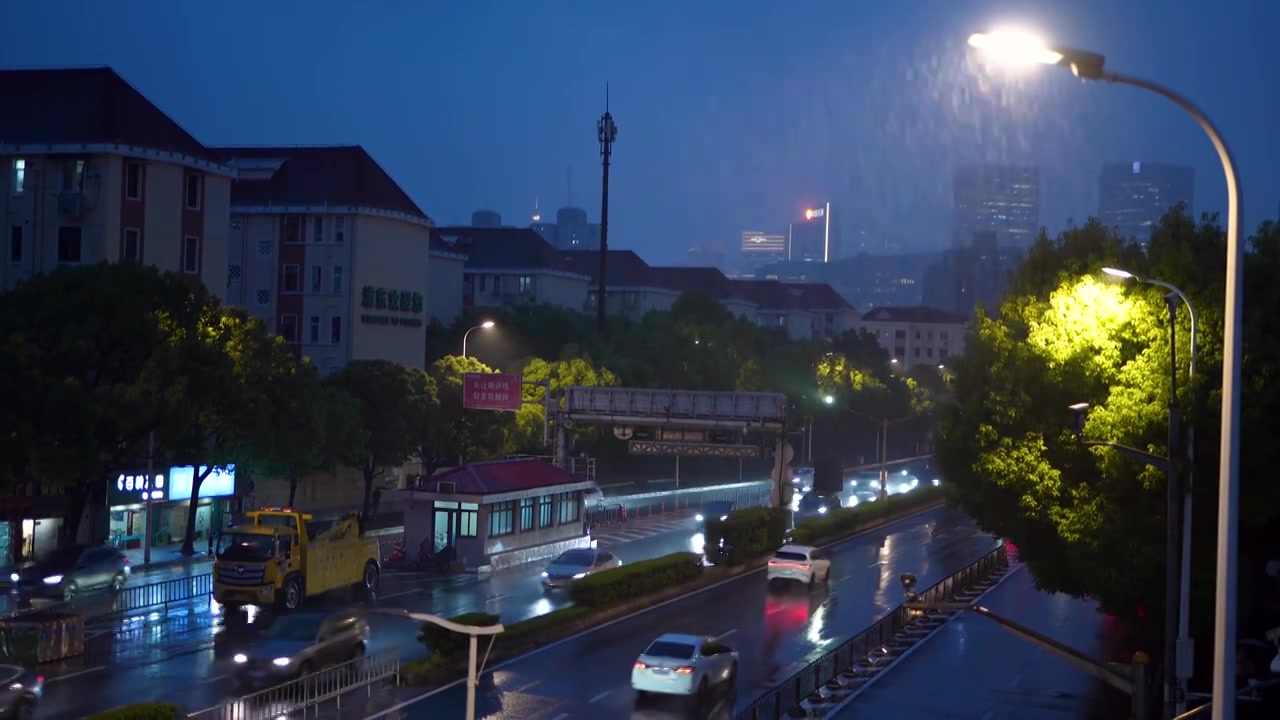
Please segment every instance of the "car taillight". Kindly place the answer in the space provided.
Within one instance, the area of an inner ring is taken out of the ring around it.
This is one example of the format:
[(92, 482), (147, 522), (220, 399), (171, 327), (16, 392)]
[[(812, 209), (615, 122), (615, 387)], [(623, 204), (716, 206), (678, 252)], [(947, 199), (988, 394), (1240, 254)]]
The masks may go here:
[(648, 668), (648, 664), (638, 661), (634, 665), (634, 669), (639, 670), (643, 670)]
[(768, 563), (769, 566), (776, 566), (778, 563), (774, 560), (769, 560)]
[(685, 675), (691, 674), (695, 671), (693, 666), (682, 666), (675, 669), (675, 673)]
[(804, 569), (810, 569), (810, 564), (806, 562), (807, 563), (801, 563), (800, 566)]
[(45, 677), (43, 676), (37, 676), (36, 679), (37, 684), (43, 684), (45, 681)]

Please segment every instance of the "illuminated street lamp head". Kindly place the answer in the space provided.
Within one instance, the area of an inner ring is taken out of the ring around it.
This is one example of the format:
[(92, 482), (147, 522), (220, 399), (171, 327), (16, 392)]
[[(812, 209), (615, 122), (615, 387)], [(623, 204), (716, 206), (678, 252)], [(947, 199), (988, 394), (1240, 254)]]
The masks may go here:
[(835, 398), (831, 395), (826, 395), (822, 398), (824, 403), (830, 405), (834, 404)]
[(812, 220), (815, 215), (815, 211), (812, 209), (806, 209), (804, 215), (806, 220)]
[(495, 326), (495, 321), (485, 321), (479, 326), (484, 329), (489, 329)]
[(1121, 279), (1129, 279), (1135, 277), (1133, 274), (1127, 271), (1115, 268), (1107, 267), (1102, 268), (1102, 272), (1110, 276)]
[(974, 33), (969, 38), (967, 44), (999, 62), (1011, 66), (1050, 65), (1067, 65), (1078, 78), (1089, 80), (1103, 79), (1104, 75), (1105, 57), (1092, 52), (1047, 44), (1034, 34), (1015, 30), (1000, 30), (987, 33)]

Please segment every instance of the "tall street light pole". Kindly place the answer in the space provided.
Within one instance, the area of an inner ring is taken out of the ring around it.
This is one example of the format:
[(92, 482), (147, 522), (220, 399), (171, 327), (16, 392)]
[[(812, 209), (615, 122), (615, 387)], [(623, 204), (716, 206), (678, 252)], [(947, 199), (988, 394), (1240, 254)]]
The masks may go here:
[(479, 325), (469, 328), (464, 334), (462, 341), (462, 357), (467, 358), (467, 343), (470, 333), (475, 330), (485, 330), (493, 328), (495, 325), (495, 321), (485, 321)]
[(969, 44), (996, 57), (1021, 64), (1066, 65), (1079, 79), (1100, 80), (1144, 89), (1168, 99), (1189, 114), (1208, 136), (1217, 153), (1225, 175), (1228, 196), (1226, 277), (1225, 284), (1221, 422), (1218, 501), (1213, 697), (1212, 720), (1235, 720), (1236, 648), (1238, 596), (1239, 470), (1240, 389), (1242, 352), (1243, 250), (1239, 236), (1241, 201), (1240, 183), (1233, 158), (1219, 131), (1202, 111), (1185, 97), (1159, 84), (1106, 70), (1104, 55), (1066, 47), (1050, 46), (1029, 35), (1011, 32), (970, 35)]
[[(1190, 574), (1192, 525), (1193, 515), (1192, 492), (1195, 453), (1194, 424), (1187, 425), (1186, 455), (1187, 469), (1182, 491), (1182, 525), (1179, 599), (1176, 668), (1179, 693), (1175, 712), (1180, 715), (1186, 712), (1186, 695), (1188, 683), (1194, 672), (1194, 642), (1189, 633)], [(1186, 306), (1190, 319), (1189, 362), (1188, 382), (1193, 393), (1198, 351), (1198, 323), (1195, 307), (1184, 291), (1170, 283), (1120, 269), (1103, 267), (1103, 273), (1122, 279), (1131, 279), (1166, 289)], [(1172, 458), (1173, 450), (1172, 445), (1169, 452)]]
[(608, 89), (606, 86), (606, 111), (598, 121), (597, 127), (602, 161), (602, 200), (600, 234), (600, 248), (597, 296), (597, 331), (603, 337), (607, 331), (606, 273), (607, 267), (608, 236), (609, 185), (612, 148), (617, 136), (617, 127), (608, 108)]

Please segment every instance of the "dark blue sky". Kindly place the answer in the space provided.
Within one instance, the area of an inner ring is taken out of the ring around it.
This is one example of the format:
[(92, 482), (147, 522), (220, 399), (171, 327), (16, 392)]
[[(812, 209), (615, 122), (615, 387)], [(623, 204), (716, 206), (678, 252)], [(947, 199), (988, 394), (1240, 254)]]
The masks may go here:
[(1114, 69), (1166, 82), (1204, 107), (1231, 143), (1243, 176), (1246, 230), (1277, 213), (1280, 185), (1275, 169), (1280, 158), (1280, 68), (1270, 47), (1280, 23), (1280, 3), (1264, 0), (1043, 0), (1038, 1), (912, 0), (896, 3), (837, 0), (785, 3), (768, 0), (546, 0), (540, 3), (515, 0), (223, 0), (219, 2), (44, 0), (7, 6), (0, 64), (9, 67), (109, 64), (207, 144), (363, 144), (440, 224), (467, 222), (473, 208), (494, 208), (511, 224), (526, 223), (538, 196), (547, 216), (565, 202), (567, 168), (572, 167), (573, 200), (598, 218), (600, 169), (595, 129), (608, 81), (619, 131), (611, 196), (611, 239), (654, 262), (680, 262), (688, 245), (707, 240), (733, 245), (744, 227), (780, 230), (808, 204), (830, 199), (843, 207), (844, 223), (899, 236), (909, 248), (939, 248), (949, 238), (950, 168), (961, 161), (1034, 162), (1042, 168), (1042, 223), (1055, 231), (1096, 211), (1096, 177), (1103, 162), (1141, 160), (1191, 163), (1197, 167), (1197, 211), (1223, 209), (1226, 191), (1212, 148), (1191, 120), (1167, 102), (1133, 89), (1081, 83), (1061, 68), (995, 76), (975, 64), (963, 42), (970, 32), (1013, 21), (1057, 41), (1105, 53)]

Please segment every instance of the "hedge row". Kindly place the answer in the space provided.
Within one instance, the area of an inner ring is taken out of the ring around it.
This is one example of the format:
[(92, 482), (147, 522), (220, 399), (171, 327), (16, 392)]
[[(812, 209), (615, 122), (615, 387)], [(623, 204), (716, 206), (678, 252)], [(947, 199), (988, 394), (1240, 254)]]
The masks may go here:
[(884, 499), (873, 502), (865, 502), (853, 507), (834, 509), (823, 515), (807, 518), (797, 523), (791, 535), (792, 542), (802, 545), (819, 545), (851, 535), (869, 524), (910, 509), (935, 503), (944, 497), (943, 489), (935, 486), (925, 486), (906, 493), (891, 495)]
[(599, 609), (610, 606), (697, 578), (703, 570), (703, 563), (700, 555), (690, 552), (682, 552), (642, 561), (594, 574), (573, 583), (570, 588), (570, 597), (576, 606)]
[(179, 720), (183, 715), (177, 706), (163, 703), (137, 703), (116, 708), (87, 716), (87, 720)]
[(706, 555), (713, 565), (735, 567), (742, 566), (755, 559), (771, 553), (784, 544), (790, 520), (790, 510), (781, 508), (754, 507), (732, 511), (725, 519), (708, 520), (704, 534)]

